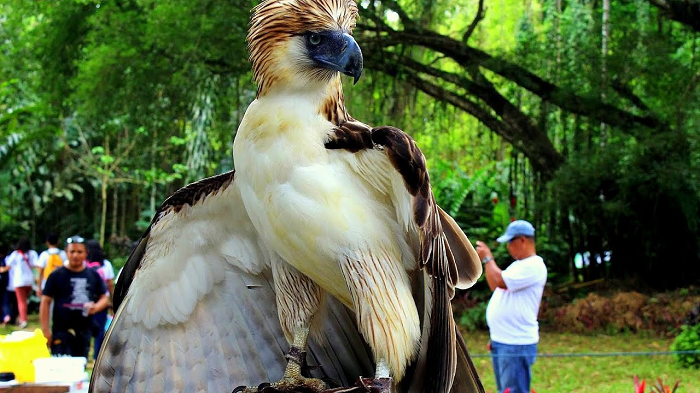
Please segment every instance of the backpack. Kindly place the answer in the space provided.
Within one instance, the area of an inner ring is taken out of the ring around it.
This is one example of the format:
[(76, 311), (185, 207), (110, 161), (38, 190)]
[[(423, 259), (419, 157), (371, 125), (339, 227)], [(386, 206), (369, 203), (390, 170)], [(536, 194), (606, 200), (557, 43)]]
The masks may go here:
[(100, 277), (104, 282), (105, 278), (105, 274), (103, 269), (101, 269), (104, 264), (104, 260), (103, 262), (92, 261), (88, 261), (86, 260), (85, 262), (87, 267), (93, 269)]
[(60, 252), (54, 254), (50, 253), (47, 262), (46, 266), (43, 272), (43, 279), (46, 280), (53, 271), (63, 266), (63, 262), (60, 256)]

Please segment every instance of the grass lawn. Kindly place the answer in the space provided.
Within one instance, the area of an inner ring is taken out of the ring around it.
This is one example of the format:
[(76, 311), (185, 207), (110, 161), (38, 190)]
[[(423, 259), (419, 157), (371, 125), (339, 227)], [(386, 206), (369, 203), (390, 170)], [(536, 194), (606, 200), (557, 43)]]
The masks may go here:
[[(683, 369), (677, 366), (672, 356), (660, 355), (652, 356), (596, 357), (556, 358), (538, 358), (533, 368), (533, 389), (538, 393), (554, 392), (559, 393), (567, 392), (596, 393), (606, 392), (615, 393), (633, 392), (633, 378), (635, 374), (649, 383), (660, 377), (666, 384), (673, 385), (677, 379), (682, 380), (677, 393), (700, 393), (700, 370)], [(612, 335), (578, 335), (563, 333), (551, 333), (543, 332), (539, 347), (539, 353), (625, 352), (668, 351), (672, 340), (668, 339), (651, 338), (645, 335), (626, 334)], [(475, 364), (487, 392), (496, 393), (494, 378), (490, 358), (486, 357), (473, 358)], [(466, 334), (465, 339), (472, 354), (487, 354), (488, 333), (480, 331)], [(38, 315), (30, 315), (27, 332), (39, 328)], [(0, 334), (8, 334), (17, 328), (9, 326), (5, 328), (0, 327)]]
[[(647, 381), (647, 393), (650, 392), (650, 383), (660, 378), (668, 385), (673, 385), (677, 379), (681, 380), (677, 393), (700, 392), (700, 370), (683, 369), (676, 365), (674, 357), (667, 355), (655, 356), (631, 356), (609, 357), (538, 358), (533, 368), (533, 378), (532, 387), (537, 393), (556, 392), (565, 392), (598, 393), (602, 392), (621, 393), (634, 391), (633, 378), (635, 374)], [(628, 334), (610, 335), (576, 335), (565, 333), (549, 333), (543, 332), (538, 349), (540, 353), (625, 352), (660, 351), (668, 351), (672, 340), (668, 339), (649, 338), (643, 335)], [(493, 371), (490, 358), (473, 358), (473, 360), (487, 392), (496, 393)], [(489, 338), (487, 332), (475, 332), (464, 335), (471, 354), (482, 354), (487, 352), (486, 348)]]
[[(39, 321), (39, 314), (28, 314), (28, 326), (21, 330), (28, 331), (32, 331), (32, 332), (36, 329), (41, 329)], [(6, 335), (11, 333), (16, 330), (20, 330), (17, 326), (13, 326), (9, 324), (4, 327), (0, 324), (0, 335)]]

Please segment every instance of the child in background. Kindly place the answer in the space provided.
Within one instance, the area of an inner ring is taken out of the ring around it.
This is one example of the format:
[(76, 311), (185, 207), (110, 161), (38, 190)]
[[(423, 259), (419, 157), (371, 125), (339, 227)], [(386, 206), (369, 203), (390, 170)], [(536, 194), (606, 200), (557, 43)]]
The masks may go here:
[[(110, 301), (113, 295), (115, 274), (111, 262), (107, 260), (103, 250), (98, 241), (94, 239), (91, 239), (86, 242), (87, 250), (86, 266), (96, 271), (105, 283)], [(93, 315), (93, 326), (92, 333), (94, 340), (94, 360), (96, 360), (105, 335), (105, 327), (107, 320), (108, 308)]]

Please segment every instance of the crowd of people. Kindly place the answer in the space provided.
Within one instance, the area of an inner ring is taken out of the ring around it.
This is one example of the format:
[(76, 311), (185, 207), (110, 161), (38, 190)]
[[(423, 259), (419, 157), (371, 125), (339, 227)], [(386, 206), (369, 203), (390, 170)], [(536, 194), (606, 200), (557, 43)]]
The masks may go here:
[(111, 297), (113, 293), (115, 276), (113, 266), (106, 256), (99, 242), (93, 239), (88, 240), (76, 235), (65, 240), (65, 249), (61, 250), (58, 234), (49, 234), (46, 238), (46, 250), (37, 255), (27, 239), (20, 239), (11, 250), (0, 246), (0, 301), (3, 327), (13, 323), (20, 329), (26, 328), (29, 302), (34, 292), (39, 299), (39, 313), (42, 332), (53, 355), (81, 356), (88, 357), (90, 342), (94, 339), (94, 358), (96, 359), (105, 334)]

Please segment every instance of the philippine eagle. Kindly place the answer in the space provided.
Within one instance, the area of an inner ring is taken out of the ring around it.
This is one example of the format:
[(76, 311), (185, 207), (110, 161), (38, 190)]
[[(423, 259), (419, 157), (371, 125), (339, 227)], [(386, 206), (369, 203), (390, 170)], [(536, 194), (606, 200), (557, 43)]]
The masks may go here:
[[(349, 387), (363, 374), (360, 391), (403, 392), (484, 392), (454, 321), (450, 302), (456, 288), (469, 288), (483, 272), (474, 249), (455, 221), (435, 204), (424, 157), (412, 139), (399, 129), (386, 126), (373, 128), (352, 118), (344, 105), (340, 74), (351, 75), (357, 83), (363, 68), (362, 52), (351, 34), (359, 11), (353, 0), (265, 0), (254, 9), (247, 39), (258, 93), (238, 128), (233, 146), (235, 170), (182, 187), (163, 203), (128, 261), (116, 286), (114, 303), (117, 310), (94, 369), (90, 389), (95, 392), (230, 391), (237, 386), (254, 386), (271, 381), (273, 390), (325, 391), (332, 382)], [(315, 378), (303, 378), (306, 361), (318, 367), (310, 371)]]

